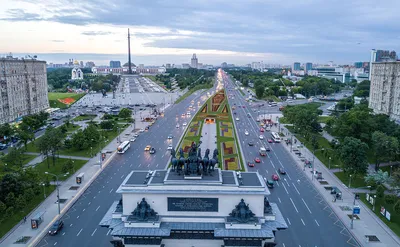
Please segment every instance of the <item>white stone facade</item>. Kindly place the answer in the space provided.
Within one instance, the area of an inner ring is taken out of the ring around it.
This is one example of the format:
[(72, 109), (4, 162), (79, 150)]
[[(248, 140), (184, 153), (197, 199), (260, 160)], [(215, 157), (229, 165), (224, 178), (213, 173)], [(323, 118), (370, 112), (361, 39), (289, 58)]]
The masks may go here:
[(371, 82), (369, 102), (369, 107), (374, 110), (375, 113), (388, 115), (392, 119), (400, 122), (400, 62), (383, 62), (379, 63), (372, 63), (371, 76)]
[(14, 121), (18, 118), (30, 114), (34, 114), (49, 108), (47, 76), (46, 67), (46, 62), (33, 59), (20, 59), (9, 57), (5, 58), (0, 58), (0, 124)]

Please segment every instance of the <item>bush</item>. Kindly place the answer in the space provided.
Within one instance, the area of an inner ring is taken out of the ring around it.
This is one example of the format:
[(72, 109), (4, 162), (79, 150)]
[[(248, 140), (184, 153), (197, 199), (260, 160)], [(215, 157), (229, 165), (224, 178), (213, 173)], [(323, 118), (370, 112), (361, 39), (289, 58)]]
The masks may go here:
[(28, 202), (32, 200), (33, 199), (35, 194), (33, 189), (31, 188), (30, 188), (26, 190), (24, 194), (26, 201), (28, 201)]
[(391, 204), (395, 203), (396, 199), (397, 201), (397, 197), (396, 195), (392, 195), (388, 194), (389, 195), (385, 195), (384, 198), (384, 199), (387, 204)]
[(7, 208), (6, 211), (6, 217), (11, 217), (14, 213), (14, 207), (11, 206)]
[(381, 185), (379, 185), (376, 190), (376, 196), (379, 198), (383, 198), (384, 196), (385, 187)]
[(393, 210), (394, 210), (396, 214), (400, 214), (400, 200), (399, 198), (393, 208)]

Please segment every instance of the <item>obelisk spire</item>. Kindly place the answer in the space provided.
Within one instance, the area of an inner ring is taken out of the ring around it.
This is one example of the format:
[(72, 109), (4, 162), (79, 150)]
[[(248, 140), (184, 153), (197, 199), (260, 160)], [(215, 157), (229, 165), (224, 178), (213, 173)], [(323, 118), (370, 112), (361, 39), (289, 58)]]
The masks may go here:
[(129, 69), (128, 74), (132, 74), (131, 60), (130, 45), (130, 36), (129, 27), (128, 30), (128, 63)]

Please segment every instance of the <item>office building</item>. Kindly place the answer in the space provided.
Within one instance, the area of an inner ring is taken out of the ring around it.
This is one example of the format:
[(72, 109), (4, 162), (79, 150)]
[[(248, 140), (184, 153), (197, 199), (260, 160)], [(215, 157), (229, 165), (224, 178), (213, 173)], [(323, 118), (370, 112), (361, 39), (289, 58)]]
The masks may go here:
[(121, 68), (121, 62), (119, 61), (110, 61), (110, 68)]
[(47, 76), (46, 69), (46, 62), (33, 59), (22, 59), (14, 58), (10, 55), (4, 58), (0, 58), (0, 124), (11, 122), (23, 116), (37, 113), (46, 109), (49, 108)]
[(95, 67), (95, 63), (91, 61), (87, 61), (89, 62), (86, 62), (85, 67), (86, 67), (90, 68)]
[(170, 63), (167, 63), (165, 67), (167, 68), (165, 69), (171, 69), (172, 68)]
[(306, 73), (307, 73), (312, 70), (313, 66), (313, 64), (309, 62), (307, 64), (306, 62), (305, 69)]
[(198, 68), (198, 60), (196, 56), (196, 54), (193, 54), (192, 58), (191, 59), (191, 67), (194, 68)]
[(354, 65), (355, 68), (363, 68), (363, 62), (355, 62)]
[(301, 66), (299, 62), (295, 62), (293, 65), (293, 70), (298, 71), (301, 69)]
[(383, 50), (378, 50), (372, 49), (371, 51), (369, 71), (369, 78), (371, 81), (371, 74), (372, 68), (371, 70), (372, 64), (372, 63), (377, 62), (385, 62), (396, 61), (397, 59), (397, 55), (395, 51)]
[(265, 182), (258, 172), (236, 172), (217, 168), (201, 175), (175, 171), (171, 168), (167, 170), (143, 171), (132, 171), (125, 179), (116, 192), (121, 195), (121, 199), (113, 202), (111, 206), (101, 221), (100, 226), (110, 228), (111, 243), (115, 246), (123, 246), (127, 247), (142, 246), (196, 246), (201, 240), (202, 246), (214, 247), (227, 246), (251, 246), (266, 247), (275, 246), (275, 233), (288, 227), (277, 205), (268, 201), (267, 197), (270, 193)]
[(370, 91), (369, 103), (369, 107), (376, 113), (385, 114), (389, 116), (390, 118), (400, 122), (400, 62), (382, 62), (378, 63), (372, 63), (370, 76), (371, 80)]

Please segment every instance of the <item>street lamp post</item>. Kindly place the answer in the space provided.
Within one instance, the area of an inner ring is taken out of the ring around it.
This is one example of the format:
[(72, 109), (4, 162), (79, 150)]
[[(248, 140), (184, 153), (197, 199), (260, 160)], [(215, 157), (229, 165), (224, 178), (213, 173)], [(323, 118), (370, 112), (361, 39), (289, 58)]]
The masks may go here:
[[(351, 220), (351, 229), (353, 229), (354, 217), (355, 216), (354, 212), (356, 200), (359, 199), (359, 195), (358, 194), (354, 194), (353, 207), (352, 215)], [(360, 187), (363, 188), (371, 188), (371, 186), (367, 186), (365, 187)]]
[(349, 177), (350, 177), (349, 180), (349, 186), (348, 186), (350, 190), (351, 186), (351, 182), (352, 174), (350, 174)]
[(375, 211), (376, 195), (373, 196), (374, 198), (372, 211)]
[(46, 198), (45, 185), (45, 183), (42, 183), (42, 184), (44, 191), (44, 200)]
[(331, 169), (331, 157), (329, 157), (329, 169)]
[(392, 174), (392, 165), (390, 165), (390, 172), (389, 176), (393, 175)]
[[(56, 179), (57, 196), (58, 208), (58, 214), (60, 214), (60, 204), (59, 189), (59, 184), (58, 175), (53, 174), (48, 172), (45, 172), (45, 174), (54, 176)], [(68, 174), (68, 173), (64, 175), (64, 176)]]

